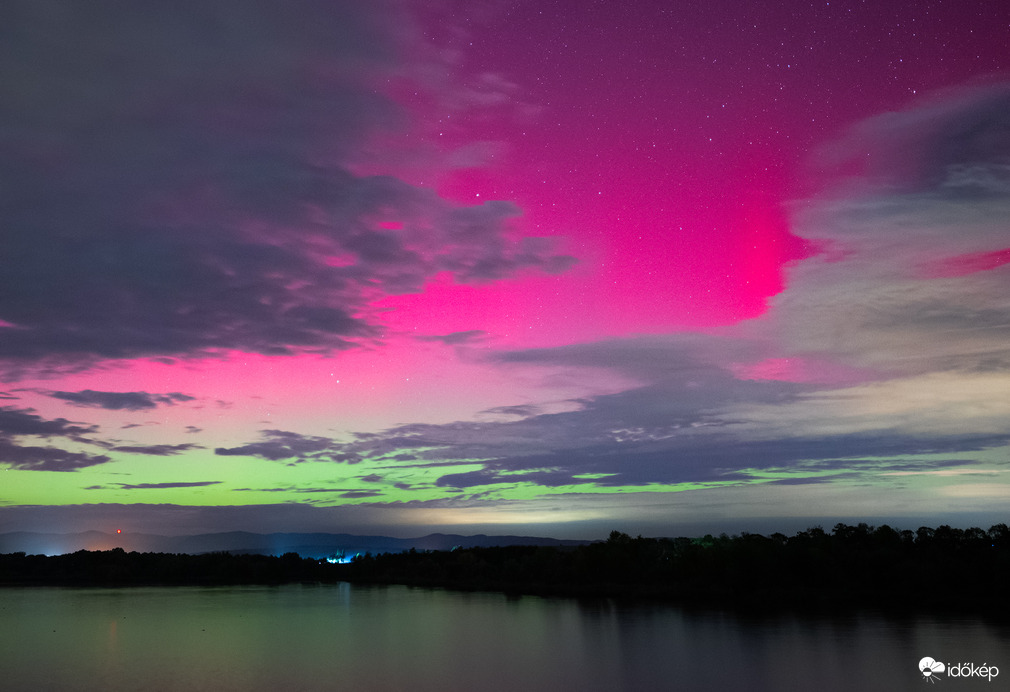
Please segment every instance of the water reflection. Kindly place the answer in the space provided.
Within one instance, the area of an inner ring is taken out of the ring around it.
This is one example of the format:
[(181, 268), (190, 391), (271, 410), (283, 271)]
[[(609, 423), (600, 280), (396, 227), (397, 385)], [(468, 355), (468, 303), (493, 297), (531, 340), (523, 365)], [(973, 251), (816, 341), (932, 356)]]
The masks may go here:
[(552, 599), (392, 587), (360, 587), (344, 585), (216, 588), (58, 589), (44, 588), (0, 589), (0, 679), (4, 690), (507, 690), (804, 690), (922, 690), (917, 663), (922, 656), (1005, 665), (1010, 676), (1010, 632), (1002, 626), (971, 619), (890, 618), (871, 614), (811, 617), (787, 614), (759, 617), (723, 612), (690, 611), (664, 605)]

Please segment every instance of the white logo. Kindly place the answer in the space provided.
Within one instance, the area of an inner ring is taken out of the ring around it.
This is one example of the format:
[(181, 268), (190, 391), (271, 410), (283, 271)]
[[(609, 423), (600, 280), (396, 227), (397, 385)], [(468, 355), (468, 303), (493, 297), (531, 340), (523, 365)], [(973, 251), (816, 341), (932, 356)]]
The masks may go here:
[(924, 679), (933, 683), (943, 678), (937, 677), (946, 672), (947, 678), (979, 678), (986, 679), (990, 682), (1000, 674), (997, 666), (991, 666), (986, 663), (980, 665), (962, 662), (945, 664), (930, 657), (923, 657), (918, 664), (918, 668)]
[(936, 676), (945, 672), (945, 667), (944, 663), (936, 661), (932, 658), (927, 656), (920, 660), (918, 666), (920, 671), (926, 680), (933, 684), (938, 678)]

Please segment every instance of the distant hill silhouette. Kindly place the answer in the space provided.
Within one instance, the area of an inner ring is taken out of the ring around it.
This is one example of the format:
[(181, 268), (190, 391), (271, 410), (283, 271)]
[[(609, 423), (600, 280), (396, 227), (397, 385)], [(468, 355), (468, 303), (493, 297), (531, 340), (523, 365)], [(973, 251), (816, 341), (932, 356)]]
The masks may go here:
[(414, 538), (398, 538), (383, 536), (366, 536), (338, 533), (284, 533), (262, 534), (246, 532), (230, 532), (180, 536), (166, 536), (134, 533), (112, 534), (95, 531), (67, 534), (16, 532), (0, 534), (0, 553), (25, 552), (29, 554), (58, 555), (82, 550), (99, 551), (121, 548), (126, 551), (195, 554), (219, 551), (254, 554), (277, 555), (293, 552), (303, 557), (322, 558), (341, 553), (349, 556), (359, 553), (397, 553), (413, 548), (417, 550), (449, 550), (455, 547), (483, 547), (517, 545), (534, 545), (557, 546), (586, 544), (591, 541), (564, 540), (525, 536), (490, 536), (481, 534), (472, 536), (436, 533)]

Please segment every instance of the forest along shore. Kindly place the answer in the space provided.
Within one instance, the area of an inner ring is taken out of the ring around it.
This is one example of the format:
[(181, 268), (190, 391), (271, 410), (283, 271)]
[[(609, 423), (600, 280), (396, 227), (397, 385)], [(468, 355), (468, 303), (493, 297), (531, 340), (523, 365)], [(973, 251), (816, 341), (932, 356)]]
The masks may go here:
[(635, 538), (614, 530), (607, 540), (580, 546), (509, 546), (359, 555), (346, 565), (290, 554), (279, 556), (219, 552), (199, 555), (84, 550), (60, 556), (0, 554), (0, 585), (60, 585), (89, 586), (267, 584), (346, 581), (359, 584), (393, 584), (561, 596), (650, 598), (694, 605), (713, 605), (775, 610), (792, 607), (867, 607), (913, 611), (928, 602), (930, 610), (1010, 615), (1010, 598), (1004, 585), (1010, 581), (1010, 528), (1000, 523), (988, 529), (940, 527), (900, 531), (887, 526), (837, 524), (830, 533), (815, 527), (791, 536), (747, 534), (678, 538)]

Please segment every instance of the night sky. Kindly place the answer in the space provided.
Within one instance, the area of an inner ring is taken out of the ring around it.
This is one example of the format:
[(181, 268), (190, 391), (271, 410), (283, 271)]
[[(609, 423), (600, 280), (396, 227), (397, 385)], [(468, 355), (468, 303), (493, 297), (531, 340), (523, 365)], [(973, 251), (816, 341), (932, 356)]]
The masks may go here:
[(827, 518), (899, 525), (988, 525), (1007, 520), (1010, 500), (1010, 296), (1010, 4), (990, 0), (694, 1), (185, 1), (162, 3), (9, 0), (0, 11), (0, 530), (184, 533), (232, 530), (423, 534), (434, 530), (598, 538), (613, 529), (649, 535), (802, 528)]

